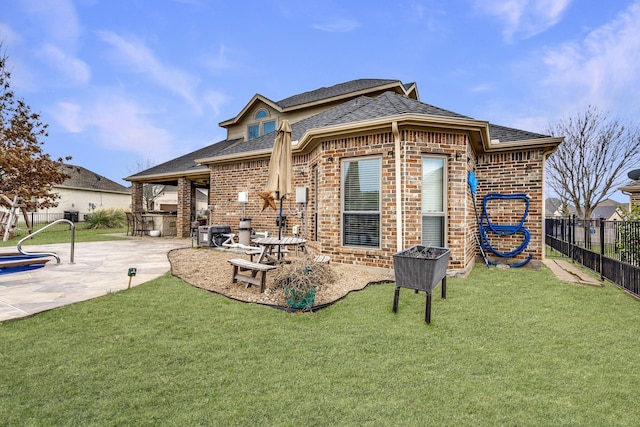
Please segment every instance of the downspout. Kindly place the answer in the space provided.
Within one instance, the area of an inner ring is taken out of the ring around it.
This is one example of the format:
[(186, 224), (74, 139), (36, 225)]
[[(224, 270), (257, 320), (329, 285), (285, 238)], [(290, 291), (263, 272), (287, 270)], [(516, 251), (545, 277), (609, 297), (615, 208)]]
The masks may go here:
[(394, 150), (395, 156), (395, 173), (396, 211), (396, 223), (397, 245), (397, 252), (403, 250), (403, 227), (402, 204), (402, 187), (401, 182), (402, 178), (401, 169), (401, 147), (400, 136), (397, 121), (392, 121), (392, 131), (394, 136), (395, 146)]

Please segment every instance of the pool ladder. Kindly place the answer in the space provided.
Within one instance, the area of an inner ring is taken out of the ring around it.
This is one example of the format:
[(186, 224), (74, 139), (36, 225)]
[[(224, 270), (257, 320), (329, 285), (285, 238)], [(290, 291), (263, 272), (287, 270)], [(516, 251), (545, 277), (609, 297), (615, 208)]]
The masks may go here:
[(57, 260), (57, 264), (61, 263), (60, 257), (56, 253), (52, 252), (32, 253), (27, 252), (22, 249), (22, 243), (26, 240), (56, 224), (61, 223), (68, 223), (70, 227), (71, 235), (70, 264), (74, 264), (74, 257), (75, 235), (75, 224), (71, 221), (67, 219), (58, 219), (43, 227), (23, 238), (19, 241), (17, 245), (17, 249), (22, 255), (41, 256), (43, 257), (48, 256), (52, 256)]

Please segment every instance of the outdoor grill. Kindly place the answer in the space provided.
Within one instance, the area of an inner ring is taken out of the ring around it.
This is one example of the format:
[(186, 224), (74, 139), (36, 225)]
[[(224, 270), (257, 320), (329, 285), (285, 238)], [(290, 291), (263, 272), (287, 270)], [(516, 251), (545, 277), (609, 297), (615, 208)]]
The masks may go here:
[(417, 245), (393, 255), (395, 279), (396, 283), (394, 295), (393, 312), (397, 314), (397, 308), (400, 288), (405, 288), (414, 289), (416, 292), (424, 290), (427, 294), (426, 301), (425, 322), (429, 325), (431, 314), (431, 294), (438, 282), (442, 281), (442, 299), (446, 298), (446, 278), (447, 268), (450, 256), (450, 249), (439, 247), (429, 247)]

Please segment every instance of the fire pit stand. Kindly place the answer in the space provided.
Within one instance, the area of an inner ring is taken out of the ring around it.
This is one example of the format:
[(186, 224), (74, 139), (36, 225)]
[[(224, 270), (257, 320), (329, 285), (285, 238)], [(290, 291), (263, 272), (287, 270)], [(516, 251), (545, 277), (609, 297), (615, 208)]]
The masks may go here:
[(428, 247), (417, 245), (393, 255), (396, 284), (394, 296), (393, 308), (393, 312), (397, 314), (397, 308), (399, 297), (400, 287), (414, 289), (416, 293), (421, 290), (427, 293), (426, 299), (425, 322), (429, 325), (431, 318), (431, 296), (433, 288), (441, 281), (442, 283), (442, 298), (446, 300), (446, 275), (448, 263), (450, 256), (450, 249), (438, 247)]

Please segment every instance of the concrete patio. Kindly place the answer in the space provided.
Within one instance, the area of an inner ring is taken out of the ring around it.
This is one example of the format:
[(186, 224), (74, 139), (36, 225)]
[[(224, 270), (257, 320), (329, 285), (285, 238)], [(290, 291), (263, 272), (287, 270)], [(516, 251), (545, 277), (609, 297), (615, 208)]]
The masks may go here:
[[(43, 268), (34, 270), (0, 276), (0, 322), (30, 316), (37, 313), (73, 303), (90, 299), (127, 288), (129, 284), (128, 269), (134, 267), (138, 270), (131, 281), (131, 288), (158, 277), (171, 270), (167, 254), (172, 249), (191, 246), (191, 239), (136, 238), (129, 240), (82, 243), (75, 243), (75, 262), (70, 264), (71, 243), (31, 246), (24, 246), (23, 249), (29, 252), (56, 252), (62, 261), (58, 265), (53, 257)], [(9, 251), (13, 248), (2, 248)]]

